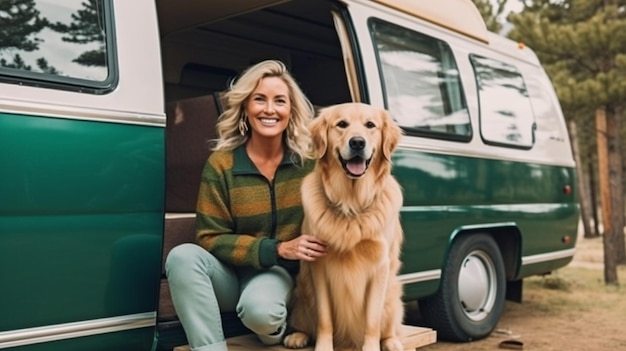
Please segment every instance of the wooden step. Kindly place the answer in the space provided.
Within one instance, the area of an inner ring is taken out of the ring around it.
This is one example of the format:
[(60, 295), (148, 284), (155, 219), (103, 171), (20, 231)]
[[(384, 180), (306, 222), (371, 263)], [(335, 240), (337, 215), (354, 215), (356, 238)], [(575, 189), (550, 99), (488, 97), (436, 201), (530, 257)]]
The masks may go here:
[[(402, 331), (402, 341), (405, 351), (412, 351), (418, 348), (432, 344), (436, 342), (436, 331), (429, 328), (410, 326), (404, 325)], [(227, 339), (228, 347), (229, 351), (248, 351), (261, 350), (284, 351), (293, 351), (293, 349), (289, 349), (278, 345), (274, 346), (263, 346), (254, 334), (250, 334)], [(186, 345), (182, 346), (174, 347), (174, 351), (188, 351), (191, 349)], [(313, 346), (299, 350), (306, 351), (313, 351)]]

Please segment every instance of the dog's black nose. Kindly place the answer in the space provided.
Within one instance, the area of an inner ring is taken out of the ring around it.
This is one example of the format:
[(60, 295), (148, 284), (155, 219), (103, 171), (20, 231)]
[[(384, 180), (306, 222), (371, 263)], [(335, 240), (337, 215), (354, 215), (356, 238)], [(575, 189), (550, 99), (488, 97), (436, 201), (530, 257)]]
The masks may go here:
[(351, 149), (356, 150), (361, 150), (365, 148), (366, 142), (364, 138), (360, 137), (354, 137), (349, 140), (349, 145)]

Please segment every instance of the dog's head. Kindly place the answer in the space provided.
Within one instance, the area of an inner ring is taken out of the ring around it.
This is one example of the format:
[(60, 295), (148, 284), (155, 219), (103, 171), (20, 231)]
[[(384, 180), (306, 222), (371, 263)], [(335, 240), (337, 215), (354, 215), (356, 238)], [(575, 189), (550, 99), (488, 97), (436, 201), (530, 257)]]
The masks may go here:
[(371, 165), (375, 165), (376, 172), (390, 172), (391, 155), (399, 142), (402, 132), (386, 111), (372, 106), (360, 103), (346, 103), (324, 108), (309, 127), (313, 138), (313, 142), (320, 162), (330, 165), (334, 162), (341, 167), (349, 178), (356, 179), (363, 177), (367, 172)]

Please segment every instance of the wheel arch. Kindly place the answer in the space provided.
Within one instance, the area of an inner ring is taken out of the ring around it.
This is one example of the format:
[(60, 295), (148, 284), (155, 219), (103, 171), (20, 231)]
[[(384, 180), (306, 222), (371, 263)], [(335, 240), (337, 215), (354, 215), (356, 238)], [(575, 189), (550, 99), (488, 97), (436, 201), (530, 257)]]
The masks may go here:
[(521, 232), (515, 222), (505, 222), (501, 223), (493, 223), (487, 224), (467, 225), (458, 227), (451, 233), (446, 254), (444, 259), (449, 260), (450, 249), (455, 240), (461, 237), (481, 233), (489, 234), (495, 241), (500, 251), (504, 263), (506, 279), (508, 281), (512, 281), (517, 279), (521, 264), (521, 249), (522, 239)]

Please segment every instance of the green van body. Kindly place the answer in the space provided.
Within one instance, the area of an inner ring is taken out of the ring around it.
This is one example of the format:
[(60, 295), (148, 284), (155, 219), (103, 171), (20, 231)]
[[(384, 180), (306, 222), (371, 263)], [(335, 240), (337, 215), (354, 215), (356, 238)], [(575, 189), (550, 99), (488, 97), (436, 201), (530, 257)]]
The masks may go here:
[[(463, 58), (460, 53), (489, 54), (488, 46), (472, 29), (450, 28), (436, 18), (419, 18), (394, 1), (344, 0), (250, 1), (247, 6), (226, 1), (190, 1), (188, 6), (168, 0), (95, 0), (84, 2), (97, 7), (107, 34), (102, 43), (106, 49), (107, 73), (103, 77), (75, 76), (16, 66), (0, 41), (0, 268), (0, 349), (31, 350), (165, 350), (187, 342), (176, 316), (164, 318), (160, 309), (169, 296), (164, 289), (163, 258), (167, 253), (167, 220), (180, 214), (190, 217), (190, 211), (173, 211), (167, 206), (168, 124), (175, 116), (166, 110), (176, 102), (226, 90), (226, 78), (232, 78), (253, 60), (293, 57), (293, 67), (324, 67), (328, 58), (328, 77), (316, 76), (320, 71), (293, 71), (314, 104), (324, 106), (353, 99), (389, 108), (392, 95), (385, 92), (383, 59), (370, 48), (377, 39), (370, 33), (380, 20), (400, 26), (411, 22), (436, 39), (449, 42), (458, 65), (470, 128), (457, 137), (405, 128), (405, 140), (393, 157), (393, 173), (403, 187), (404, 201), (401, 217), (404, 233), (401, 276), (406, 301), (420, 300), (420, 308), (436, 301), (447, 286), (444, 277), (454, 280), (448, 265), (458, 259), (487, 258), (486, 268), (478, 270), (495, 279), (486, 286), (489, 299), (521, 298), (521, 279), (532, 275), (545, 274), (569, 264), (575, 251), (578, 216), (574, 165), (560, 107), (548, 80), (534, 56), (510, 60), (520, 63), (520, 72), (530, 90), (536, 82), (546, 83), (548, 100), (555, 104), (550, 137), (543, 141), (537, 132), (530, 146), (486, 142), (477, 115), (480, 110), (476, 91), (482, 89), (471, 72), (470, 56)], [(184, 37), (196, 27), (225, 34), (265, 30), (279, 14), (292, 21), (293, 33), (263, 43), (239, 36), (227, 43), (200, 31)], [(465, 258), (454, 256), (460, 242), (472, 244), (467, 238), (483, 234), (498, 247), (496, 254), (485, 255), (480, 245)], [(480, 331), (442, 332), (457, 339), (489, 334), (502, 312), (495, 301), (496, 321), (485, 319)], [(313, 38), (312, 34), (338, 37), (335, 52)], [(50, 4), (64, 4), (61, 0), (25, 0), (43, 13)], [(246, 331), (239, 325), (225, 321), (226, 335), (236, 335)], [(311, 53), (302, 53), (291, 40), (296, 37), (306, 41)], [(440, 328), (455, 330), (456, 321), (444, 321)], [(466, 310), (467, 317), (482, 325), (483, 319)], [(470, 1), (445, 0), (460, 6)], [(307, 25), (318, 29), (307, 37)], [(504, 61), (506, 56), (494, 49), (499, 60)], [(181, 84), (185, 75), (195, 83)], [(207, 80), (212, 87), (197, 88)], [(532, 96), (544, 94), (535, 90), (526, 95)], [(206, 35), (206, 46), (197, 43)]]
[[(5, 165), (0, 172), (2, 176), (0, 211), (0, 261), (2, 281), (0, 330), (7, 331), (128, 315), (147, 314), (149, 318), (154, 318), (158, 295), (163, 225), (164, 191), (164, 132), (161, 128), (0, 113), (0, 162)], [(120, 335), (104, 334), (95, 338), (107, 341), (102, 343), (91, 341), (73, 346), (77, 339), (52, 343), (45, 348), (52, 350), (95, 350), (100, 344), (103, 350), (111, 350), (114, 341), (121, 350), (132, 340), (143, 349), (150, 349), (154, 337), (152, 327), (143, 330), (136, 329)], [(38, 344), (22, 348), (42, 350), (46, 344)]]

